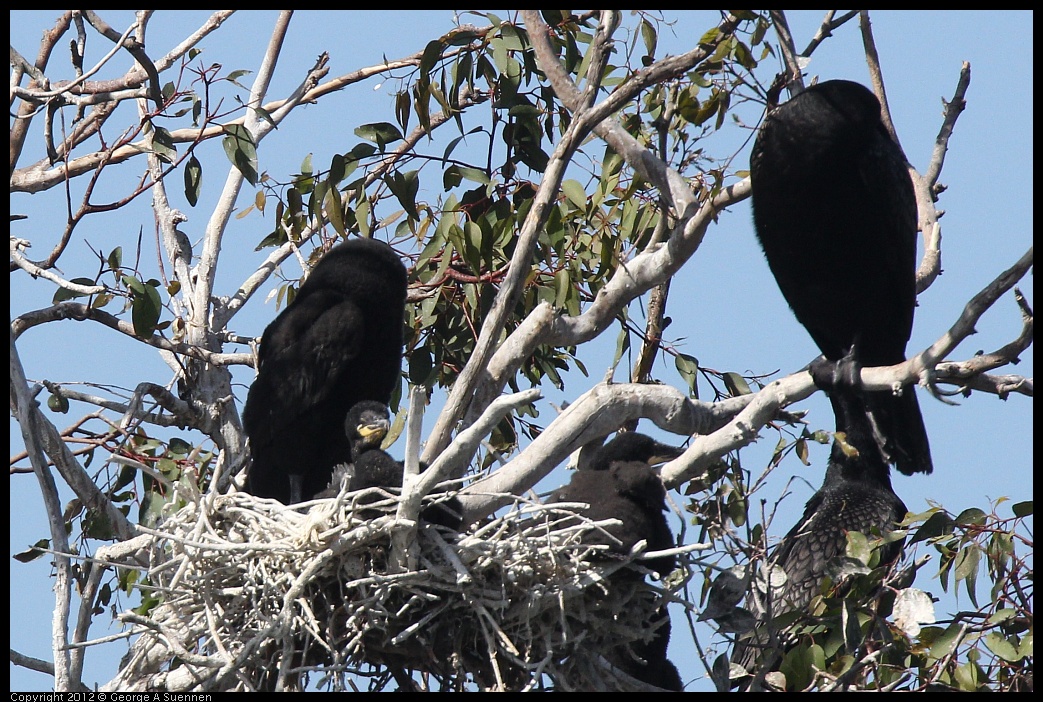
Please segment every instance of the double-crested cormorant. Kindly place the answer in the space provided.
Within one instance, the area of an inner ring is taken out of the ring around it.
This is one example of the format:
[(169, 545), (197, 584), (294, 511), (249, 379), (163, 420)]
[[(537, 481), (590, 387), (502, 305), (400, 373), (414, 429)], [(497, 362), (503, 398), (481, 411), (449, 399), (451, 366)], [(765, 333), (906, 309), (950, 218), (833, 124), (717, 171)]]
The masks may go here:
[[(377, 402), (366, 401), (357, 404), (349, 410), (344, 428), (351, 447), (351, 463), (338, 465), (328, 487), (317, 494), (316, 498), (335, 498), (345, 482), (347, 490), (354, 491), (375, 487), (402, 488), (404, 465), (379, 448), (390, 427), (390, 417), (387, 407)], [(425, 508), (420, 513), (421, 518), (428, 522), (460, 530), (462, 509), (458, 498), (454, 497)], [(376, 515), (364, 512), (360, 516), (368, 518)]]
[(335, 469), (329, 486), (314, 497), (319, 498), (334, 498), (344, 483), (349, 490), (357, 490), (370, 487), (402, 486), (402, 466), (384, 451), (380, 447), (390, 428), (390, 417), (388, 408), (380, 402), (365, 401), (356, 404), (348, 412), (343, 428), (350, 445), (350, 461), (338, 465)]
[[(890, 137), (881, 120), (880, 103), (869, 89), (851, 81), (833, 80), (814, 85), (768, 114), (755, 142), (751, 159), (752, 202), (755, 228), (768, 263), (788, 304), (829, 361), (840, 361), (854, 349), (852, 360), (860, 366), (886, 366), (904, 362), (916, 302), (915, 279), (917, 209), (914, 191), (902, 150)], [(866, 393), (866, 406), (887, 459), (905, 474), (932, 472), (929, 444), (914, 389), (907, 386), (899, 397), (889, 391)]]
[[(889, 473), (890, 467), (873, 435), (862, 399), (856, 393), (836, 393), (838, 409), (837, 429), (844, 432), (848, 450), (854, 448), (858, 455), (848, 455), (838, 440), (834, 442), (823, 485), (807, 503), (802, 517), (778, 545), (768, 562), (786, 573), (785, 585), (765, 593), (753, 587), (746, 607), (759, 619), (773, 618), (788, 612), (805, 610), (820, 588), (830, 562), (845, 555), (848, 532), (859, 532), (868, 535), (875, 529), (882, 534), (892, 531), (906, 515), (906, 506), (892, 489)], [(733, 651), (732, 662), (741, 665), (751, 674), (772, 670), (778, 663), (780, 652), (765, 649), (768, 639), (759, 626), (748, 639), (739, 642)], [(889, 564), (900, 556), (902, 541), (896, 541), (881, 547), (881, 564)]]
[[(588, 464), (574, 472), (569, 484), (550, 494), (549, 502), (588, 502), (589, 507), (578, 512), (592, 520), (619, 519), (622, 526), (604, 526), (607, 535), (595, 530), (588, 531), (583, 538), (585, 543), (607, 545), (612, 553), (628, 554), (639, 541), (646, 540), (646, 551), (666, 550), (676, 545), (665, 515), (666, 491), (661, 479), (652, 466), (679, 456), (684, 449), (663, 444), (643, 434), (630, 432), (620, 434), (595, 451)], [(681, 691), (683, 687), (677, 668), (667, 657), (670, 629), (669, 616), (664, 605), (648, 624), (656, 630), (650, 642), (633, 644), (629, 649), (621, 647), (612, 655), (611, 663), (636, 679), (664, 690)], [(676, 559), (672, 555), (641, 561), (644, 565), (665, 577), (676, 567)], [(613, 574), (609, 580), (631, 581), (633, 572), (624, 570)]]
[[(660, 443), (645, 435), (630, 432), (619, 435), (596, 451), (588, 466), (573, 473), (570, 483), (553, 492), (549, 498), (550, 502), (583, 502), (591, 505), (579, 513), (594, 521), (616, 518), (622, 522), (621, 526), (604, 526), (607, 535), (597, 530), (590, 530), (584, 538), (587, 543), (608, 545), (613, 553), (629, 554), (634, 545), (645, 539), (648, 551), (669, 549), (675, 545), (665, 514), (665, 487), (652, 465), (680, 455), (684, 450)], [(672, 555), (641, 562), (664, 577), (675, 568), (676, 560)]]
[(258, 374), (248, 393), (242, 419), (250, 441), (253, 463), (248, 473), (247, 490), (253, 494), (291, 504), (312, 498), (329, 484), (334, 466), (349, 461), (351, 448), (343, 427), (348, 410), (360, 401), (369, 400), (387, 405), (400, 378), (407, 272), (395, 252), (384, 242), (368, 239), (352, 239), (332, 248), (318, 263), (289, 306), (264, 330), (258, 356)]

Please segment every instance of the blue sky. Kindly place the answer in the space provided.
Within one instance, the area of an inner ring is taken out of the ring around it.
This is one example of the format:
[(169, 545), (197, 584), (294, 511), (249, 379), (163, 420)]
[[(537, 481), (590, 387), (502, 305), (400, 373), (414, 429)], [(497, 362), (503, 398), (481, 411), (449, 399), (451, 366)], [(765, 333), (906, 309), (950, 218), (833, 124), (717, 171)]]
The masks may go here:
[[(1028, 12), (891, 11), (873, 14), (873, 25), (895, 125), (910, 161), (921, 170), (928, 163), (941, 118), (941, 99), (952, 95), (963, 60), (973, 67), (967, 107), (952, 137), (942, 177), (943, 275), (920, 298), (909, 352), (931, 344), (956, 320), (967, 300), (1023, 254), (1032, 242), (1033, 144), (1032, 14)], [(813, 343), (789, 312), (755, 243), (747, 200), (721, 215), (700, 249), (674, 280), (670, 294), (670, 341), (711, 369), (744, 373), (795, 372), (817, 354)], [(931, 439), (936, 470), (932, 476), (894, 477), (894, 488), (914, 513), (937, 503), (954, 512), (1004, 496), (1028, 500), (1032, 491), (1032, 402), (1019, 395), (1004, 401), (978, 393), (951, 408), (921, 393), (920, 402)], [(453, 27), (452, 11), (431, 10), (422, 12), (300, 11), (294, 18), (269, 98), (281, 97), (293, 88), (321, 50), (330, 52), (331, 76), (418, 51), (431, 39)], [(129, 386), (144, 380), (165, 384), (171, 371), (147, 348), (83, 323), (66, 322), (32, 330), (19, 339), (19, 353), (29, 379), (85, 380)], [(396, 81), (373, 78), (299, 110), (261, 145), (261, 167), (281, 179), (294, 172), (309, 152), (318, 165), (358, 141), (351, 131), (360, 124), (391, 119)], [(11, 646), (28, 655), (50, 659), (49, 613), (54, 605), (49, 563), (42, 559), (26, 565), (11, 561)], [(70, 275), (84, 275), (74, 264), (90, 259), (82, 238), (105, 251), (144, 235), (144, 256), (152, 256), (152, 220), (146, 195), (117, 217), (88, 219), (63, 264)], [(255, 71), (275, 14), (267, 10), (237, 14), (205, 44), (207, 61)], [(228, 295), (265, 256), (252, 249), (271, 223), (253, 215), (231, 222), (216, 293)], [(806, 70), (809, 75), (869, 82), (859, 31), (851, 22), (819, 48)], [(778, 487), (764, 496), (774, 501), (788, 477), (799, 475), (771, 530), (776, 537), (786, 532), (820, 482), (828, 448), (814, 447), (809, 468), (790, 456), (776, 473)], [(31, 220), (12, 224), (12, 234), (34, 240), (33, 256), (41, 256), (65, 218), (56, 191), (11, 197), (11, 212), (30, 214)], [(11, 554), (48, 535), (38, 488), (31, 474), (11, 476)], [(1018, 335), (1021, 319), (1009, 295), (984, 316), (975, 335), (956, 349), (955, 360), (998, 348)], [(545, 390), (544, 419), (554, 416), (547, 402), (574, 399), (602, 377), (614, 350), (615, 328), (580, 350), (591, 377), (567, 375), (565, 392)], [(214, 141), (202, 153), (208, 176), (198, 208), (174, 203), (191, 217), (185, 228), (196, 242), (223, 179), (224, 162)], [(709, 12), (673, 13), (677, 25), (661, 30), (658, 55), (685, 52), (715, 19)], [(157, 56), (185, 36), (207, 13), (159, 12), (151, 22), (149, 52)], [(11, 12), (11, 44), (27, 57), (35, 57), (41, 32), (52, 24), (58, 10)], [(12, 316), (48, 306), (54, 289), (19, 272), (11, 275)], [(677, 618), (670, 652), (692, 690), (712, 689)], [(235, 332), (258, 337), (277, 311), (261, 294), (232, 323)], [(84, 679), (90, 684), (111, 679), (123, 647), (116, 644), (88, 655)], [(735, 170), (748, 167), (748, 133), (730, 125), (707, 147), (716, 154), (736, 148)], [(821, 11), (792, 11), (788, 15), (797, 45), (803, 48), (821, 20)], [(758, 474), (769, 458), (777, 437), (766, 429), (759, 444), (742, 451), (744, 466)], [(51, 678), (11, 666), (11, 690), (51, 690)], [(802, 404), (814, 428), (831, 428), (829, 403), (819, 394)], [(22, 166), (39, 157), (39, 124), (35, 125)], [(658, 363), (654, 375), (681, 388), (672, 364)], [(235, 372), (240, 402), (252, 378), (251, 369)], [(1001, 371), (1033, 376), (1032, 349), (1019, 366)], [(119, 194), (124, 182), (103, 181), (98, 199)], [(112, 11), (104, 15), (121, 32), (126, 26), (128, 13)], [(922, 575), (917, 584), (944, 598), (938, 609), (954, 603)], [(539, 486), (549, 490), (568, 479), (560, 468)], [(95, 638), (111, 633), (102, 615), (90, 631)], [(12, 454), (21, 448), (19, 429), (11, 420)], [(67, 68), (55, 57), (52, 77), (67, 78)], [(86, 410), (53, 419), (60, 429)], [(766, 81), (774, 71), (769, 58), (758, 74)], [(1032, 278), (1020, 282), (1031, 305)], [(248, 187), (239, 198), (244, 208), (254, 195)], [(284, 273), (291, 278), (300, 274), (291, 263)], [(437, 407), (432, 407), (425, 426), (431, 427)], [(130, 178), (141, 169), (121, 167)], [(703, 646), (711, 636), (700, 629)]]

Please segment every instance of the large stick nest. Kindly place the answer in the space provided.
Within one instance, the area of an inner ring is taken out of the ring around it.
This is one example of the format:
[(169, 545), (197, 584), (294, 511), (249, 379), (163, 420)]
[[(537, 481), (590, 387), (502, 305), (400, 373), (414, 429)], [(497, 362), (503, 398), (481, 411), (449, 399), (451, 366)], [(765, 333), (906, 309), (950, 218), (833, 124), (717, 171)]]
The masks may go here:
[[(666, 593), (646, 583), (629, 558), (615, 559), (582, 542), (585, 533), (600, 526), (563, 508), (516, 501), (508, 513), (458, 534), (439, 526), (395, 519), (396, 496), (371, 489), (291, 507), (238, 492), (187, 505), (165, 522), (152, 543), (148, 580), (163, 601), (145, 616), (123, 614), (143, 632), (120, 667), (119, 689), (239, 690), (301, 688), (309, 681), (327, 689), (362, 689), (449, 690), (466, 689), (653, 690), (612, 665), (633, 657), (629, 644), (653, 638), (651, 625)], [(411, 536), (406, 553), (398, 553), (403, 532)]]

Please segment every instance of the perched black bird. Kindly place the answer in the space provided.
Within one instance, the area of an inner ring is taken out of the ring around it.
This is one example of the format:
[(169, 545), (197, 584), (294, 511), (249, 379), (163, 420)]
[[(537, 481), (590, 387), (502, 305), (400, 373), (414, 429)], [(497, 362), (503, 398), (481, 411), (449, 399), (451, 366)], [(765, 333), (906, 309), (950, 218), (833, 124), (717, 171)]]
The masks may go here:
[(349, 411), (344, 423), (344, 431), (350, 445), (350, 460), (335, 467), (329, 486), (314, 497), (319, 498), (335, 497), (346, 481), (348, 490), (358, 490), (370, 487), (402, 486), (402, 465), (385, 452), (380, 447), (390, 428), (390, 415), (387, 407), (379, 402), (365, 401), (356, 404)]
[[(348, 413), (344, 429), (351, 446), (351, 463), (342, 464), (337, 467), (327, 488), (317, 494), (316, 498), (335, 498), (344, 484), (349, 492), (373, 487), (390, 488), (402, 488), (404, 465), (379, 448), (390, 427), (390, 417), (387, 407), (377, 402), (367, 402), (357, 403)], [(453, 497), (422, 509), (420, 517), (430, 523), (445, 526), (458, 531), (462, 521), (462, 508), (457, 497)], [(379, 515), (365, 512), (360, 515), (367, 519)]]
[[(623, 525), (605, 527), (606, 535), (594, 530), (587, 533), (585, 541), (594, 544), (606, 544), (613, 553), (628, 554), (639, 541), (646, 540), (648, 552), (669, 549), (675, 545), (665, 514), (665, 487), (652, 465), (680, 455), (684, 450), (659, 443), (647, 436), (631, 432), (621, 434), (597, 450), (587, 467), (574, 472), (569, 484), (553, 492), (549, 498), (550, 502), (584, 502), (590, 505), (582, 514), (592, 520), (619, 519)], [(672, 556), (643, 561), (644, 565), (664, 576), (674, 569), (677, 560)]]
[(309, 499), (328, 485), (335, 465), (349, 461), (351, 448), (343, 427), (348, 410), (360, 401), (369, 400), (387, 405), (400, 377), (407, 273), (395, 252), (386, 244), (372, 239), (353, 239), (330, 249), (301, 287), (292, 303), (265, 329), (260, 346), (258, 374), (249, 392), (243, 413), (243, 423), (250, 440), (253, 463), (248, 475), (247, 490), (256, 496), (274, 498), (287, 505)]
[[(882, 122), (879, 102), (870, 90), (852, 81), (832, 80), (811, 87), (769, 113), (756, 140), (751, 157), (752, 202), (756, 232), (769, 265), (787, 302), (828, 360), (841, 361), (854, 347), (853, 362), (863, 366), (888, 366), (904, 361), (916, 303), (915, 274), (917, 208), (912, 184), (901, 148), (891, 139)], [(932, 472), (929, 443), (913, 387), (906, 387), (899, 397), (888, 391), (866, 393), (866, 404), (886, 457), (904, 474)]]
[[(837, 393), (837, 429), (844, 432), (847, 445), (857, 451), (857, 455), (847, 455), (838, 440), (834, 442), (823, 485), (806, 504), (803, 516), (781, 541), (769, 559), (769, 563), (780, 567), (787, 576), (784, 586), (766, 594), (753, 588), (746, 607), (759, 619), (773, 618), (788, 612), (805, 610), (820, 589), (830, 562), (845, 555), (848, 532), (859, 532), (868, 535), (875, 529), (882, 534), (892, 531), (907, 514), (906, 506), (891, 488), (890, 467), (873, 435), (862, 398), (852, 393)], [(750, 639), (738, 643), (733, 651), (732, 662), (741, 665), (752, 674), (774, 669), (782, 652), (763, 650), (768, 638), (759, 626)], [(891, 563), (899, 557), (904, 542), (896, 541), (882, 547), (881, 564)]]
[[(804, 609), (817, 592), (829, 561), (845, 553), (847, 532), (860, 532), (868, 535), (874, 528), (883, 533), (891, 531), (907, 514), (906, 506), (892, 488), (887, 464), (872, 438), (848, 428), (845, 442), (859, 452), (857, 456), (848, 456), (838, 442), (834, 443), (822, 488), (807, 502), (802, 517), (781, 542), (772, 560), (787, 572), (787, 582), (782, 592), (774, 598), (787, 610)], [(893, 542), (884, 547), (880, 562), (889, 564), (900, 555), (902, 542)]]
[[(590, 505), (580, 513), (592, 520), (620, 519), (621, 526), (605, 526), (606, 534), (593, 530), (585, 533), (584, 542), (607, 545), (612, 553), (628, 554), (639, 541), (646, 540), (648, 551), (666, 550), (676, 545), (665, 515), (666, 491), (661, 479), (652, 466), (679, 456), (684, 449), (663, 444), (643, 434), (630, 432), (620, 434), (596, 450), (587, 464), (573, 474), (569, 484), (552, 492), (550, 502), (584, 502)], [(664, 606), (648, 624), (657, 630), (651, 641), (620, 648), (612, 654), (612, 663), (635, 679), (666, 690), (680, 691), (683, 687), (677, 668), (667, 657), (670, 629), (669, 617)], [(643, 561), (641, 563), (665, 577), (676, 567), (676, 557), (666, 556)], [(633, 571), (623, 570), (613, 574), (609, 581), (629, 582), (634, 576)]]

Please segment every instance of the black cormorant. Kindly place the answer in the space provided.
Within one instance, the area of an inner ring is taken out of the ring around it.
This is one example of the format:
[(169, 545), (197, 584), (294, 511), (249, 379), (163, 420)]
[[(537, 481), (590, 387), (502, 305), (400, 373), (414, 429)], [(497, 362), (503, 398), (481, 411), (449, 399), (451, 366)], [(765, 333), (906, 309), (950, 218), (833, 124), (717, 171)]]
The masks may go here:
[[(402, 488), (404, 465), (379, 448), (390, 427), (390, 417), (387, 407), (377, 402), (367, 402), (357, 403), (348, 413), (344, 429), (351, 446), (351, 463), (338, 466), (335, 471), (328, 487), (317, 494), (316, 498), (335, 498), (346, 482), (347, 490), (354, 491), (375, 487)], [(457, 497), (453, 497), (424, 508), (419, 515), (427, 522), (459, 530), (461, 523), (462, 508)], [(360, 517), (369, 518), (379, 515), (374, 512), (361, 512)]]
[[(891, 139), (882, 122), (879, 102), (870, 90), (855, 82), (834, 79), (811, 87), (767, 114), (751, 155), (752, 204), (756, 231), (769, 265), (787, 302), (828, 360), (840, 361), (854, 348), (854, 361), (861, 366), (886, 366), (904, 362), (916, 304), (915, 269), (918, 206), (902, 149)], [(913, 386), (905, 388), (899, 397), (889, 391), (866, 393), (866, 404), (888, 460), (906, 475), (932, 471), (929, 443)]]
[[(652, 465), (679, 456), (684, 450), (663, 444), (645, 435), (628, 432), (619, 435), (596, 451), (588, 466), (574, 472), (569, 484), (554, 491), (548, 500), (552, 502), (584, 502), (591, 506), (579, 512), (591, 520), (620, 519), (622, 525), (603, 527), (608, 536), (596, 530), (590, 530), (584, 538), (587, 543), (608, 545), (613, 553), (628, 554), (639, 541), (646, 540), (648, 551), (666, 550), (675, 546), (674, 539), (666, 519), (665, 487)], [(674, 569), (676, 561), (672, 555), (641, 562), (646, 566), (664, 576)]]
[(343, 427), (348, 410), (360, 401), (371, 400), (386, 405), (400, 379), (407, 272), (396, 254), (386, 243), (369, 239), (352, 239), (332, 248), (318, 263), (293, 300), (264, 331), (258, 355), (258, 374), (250, 389), (243, 413), (243, 423), (250, 440), (253, 462), (248, 474), (247, 489), (252, 494), (291, 504), (312, 498), (329, 484), (335, 466), (350, 461), (350, 446)]
[[(592, 529), (584, 535), (584, 543), (607, 545), (612, 553), (628, 554), (639, 541), (646, 540), (646, 551), (666, 550), (676, 545), (666, 517), (666, 491), (662, 481), (652, 466), (679, 456), (684, 449), (663, 444), (643, 434), (629, 432), (620, 434), (596, 450), (588, 464), (573, 473), (570, 483), (552, 492), (549, 502), (584, 502), (590, 506), (578, 512), (594, 521), (618, 519), (622, 525), (603, 527), (608, 535)], [(681, 691), (683, 687), (677, 668), (667, 657), (670, 629), (669, 615), (663, 606), (648, 624), (657, 629), (650, 642), (633, 644), (630, 649), (620, 648), (612, 656), (612, 663), (635, 679), (665, 690)], [(640, 562), (663, 577), (675, 569), (675, 556), (664, 556)], [(611, 575), (609, 582), (631, 582), (635, 571), (621, 570)]]
[(384, 451), (380, 447), (390, 428), (390, 416), (388, 408), (380, 402), (365, 401), (356, 404), (349, 411), (344, 423), (344, 431), (350, 446), (350, 460), (335, 467), (331, 480), (326, 489), (316, 494), (316, 498), (334, 498), (346, 481), (348, 490), (357, 490), (370, 487), (402, 486), (402, 466)]

